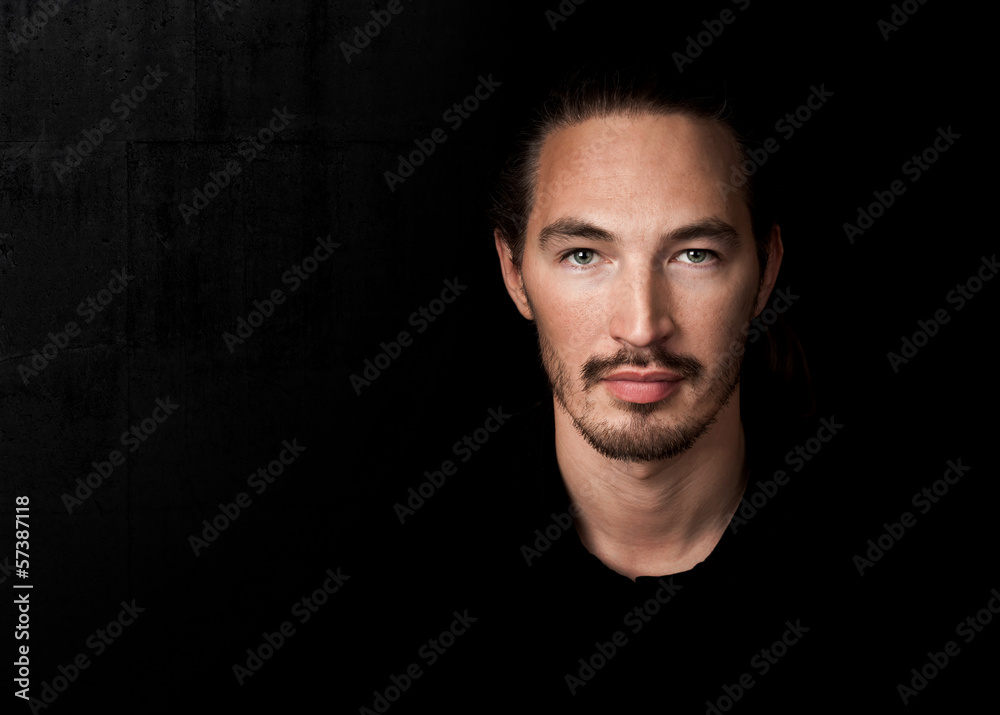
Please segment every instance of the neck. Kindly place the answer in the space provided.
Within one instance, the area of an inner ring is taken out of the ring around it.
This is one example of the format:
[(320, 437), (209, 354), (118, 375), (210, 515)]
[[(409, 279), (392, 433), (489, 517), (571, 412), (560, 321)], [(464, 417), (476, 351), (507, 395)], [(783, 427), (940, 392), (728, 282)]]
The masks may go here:
[(575, 526), (585, 547), (613, 570), (634, 579), (640, 575), (658, 576), (687, 571), (705, 559), (719, 542), (745, 490), (745, 437), (739, 414), (739, 391), (718, 414), (716, 422), (685, 453), (662, 461), (630, 463), (609, 459), (592, 448), (575, 428), (570, 417), (556, 400), (555, 411), (556, 455), (571, 500), (578, 508)]

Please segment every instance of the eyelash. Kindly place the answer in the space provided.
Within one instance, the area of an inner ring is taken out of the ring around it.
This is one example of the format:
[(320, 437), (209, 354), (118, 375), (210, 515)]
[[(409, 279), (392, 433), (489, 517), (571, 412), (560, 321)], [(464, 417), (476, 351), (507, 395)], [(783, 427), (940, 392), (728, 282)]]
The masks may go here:
[[(582, 265), (578, 265), (567, 261), (568, 258), (577, 252), (586, 251), (593, 253), (597, 256), (602, 255), (597, 251), (586, 248), (574, 248), (563, 253), (560, 259), (560, 263), (565, 263), (575, 270), (588, 270), (597, 264)], [(720, 261), (721, 257), (718, 253), (710, 249), (698, 248), (684, 249), (677, 254), (679, 255), (692, 251), (701, 251), (709, 254), (714, 260), (707, 263), (688, 263), (688, 265), (700, 266), (705, 265), (711, 265)]]

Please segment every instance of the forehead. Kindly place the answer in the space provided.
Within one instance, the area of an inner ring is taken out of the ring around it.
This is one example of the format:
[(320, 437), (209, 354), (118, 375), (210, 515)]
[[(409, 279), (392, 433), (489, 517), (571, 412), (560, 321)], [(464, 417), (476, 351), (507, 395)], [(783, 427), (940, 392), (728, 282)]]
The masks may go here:
[(666, 229), (715, 215), (741, 229), (749, 227), (749, 216), (741, 192), (724, 190), (738, 159), (736, 143), (720, 123), (694, 119), (680, 115), (643, 115), (635, 117), (615, 116), (593, 119), (557, 130), (547, 137), (541, 150), (533, 207), (528, 226), (529, 236), (555, 218), (571, 215), (642, 230), (655, 223), (657, 229)]

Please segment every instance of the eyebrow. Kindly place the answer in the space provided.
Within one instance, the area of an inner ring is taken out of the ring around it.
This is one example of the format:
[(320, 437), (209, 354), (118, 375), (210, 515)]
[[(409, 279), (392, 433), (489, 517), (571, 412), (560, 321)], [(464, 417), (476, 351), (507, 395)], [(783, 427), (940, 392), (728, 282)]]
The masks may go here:
[[(570, 243), (574, 239), (583, 239), (621, 246), (623, 242), (619, 236), (613, 232), (581, 219), (569, 217), (558, 219), (544, 227), (539, 234), (540, 248), (545, 251), (564, 243)], [(720, 247), (735, 250), (741, 245), (739, 233), (732, 225), (717, 218), (713, 217), (694, 222), (671, 230), (660, 237), (660, 244), (691, 241), (696, 239), (711, 241)]]

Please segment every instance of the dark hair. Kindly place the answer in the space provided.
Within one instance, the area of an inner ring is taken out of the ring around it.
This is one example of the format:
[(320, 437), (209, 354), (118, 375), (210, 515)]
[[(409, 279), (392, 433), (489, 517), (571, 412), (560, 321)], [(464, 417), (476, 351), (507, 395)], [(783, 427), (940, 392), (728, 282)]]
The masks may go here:
[(723, 190), (737, 192), (744, 198), (750, 212), (761, 277), (767, 264), (770, 232), (775, 219), (767, 191), (762, 190), (755, 168), (748, 158), (748, 147), (740, 130), (732, 120), (730, 108), (726, 100), (707, 96), (684, 96), (667, 88), (652, 70), (647, 68), (606, 70), (580, 68), (568, 74), (559, 86), (551, 92), (526, 129), (519, 135), (512, 153), (501, 170), (494, 190), (490, 217), (511, 252), (515, 265), (520, 266), (523, 255), (528, 217), (535, 206), (541, 149), (546, 139), (557, 130), (606, 116), (681, 115), (701, 122), (714, 122), (724, 129), (732, 140), (738, 159), (733, 168), (732, 183), (724, 185)]
[[(702, 122), (714, 122), (725, 130), (733, 143), (738, 158), (727, 183), (720, 187), (727, 191), (739, 192), (748, 207), (757, 254), (761, 285), (769, 257), (770, 235), (777, 218), (771, 184), (750, 159), (749, 127), (736, 123), (729, 102), (710, 93), (672, 91), (661, 82), (653, 70), (642, 65), (608, 70), (584, 67), (569, 73), (549, 96), (517, 139), (512, 152), (500, 171), (493, 194), (489, 217), (509, 249), (515, 265), (520, 267), (523, 256), (528, 218), (537, 203), (536, 191), (542, 145), (556, 131), (591, 119), (611, 116), (680, 115)], [(778, 315), (758, 348), (749, 345), (743, 365), (743, 374), (765, 375), (766, 380), (751, 380), (752, 402), (781, 411), (779, 404), (798, 416), (815, 414), (816, 403), (807, 361), (800, 341), (783, 317)], [(766, 395), (756, 393), (757, 389), (767, 391)]]

